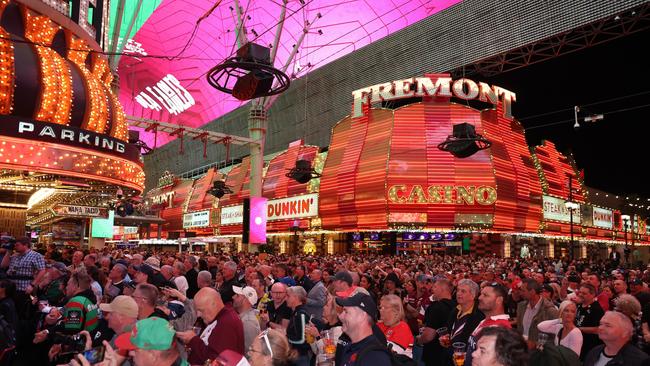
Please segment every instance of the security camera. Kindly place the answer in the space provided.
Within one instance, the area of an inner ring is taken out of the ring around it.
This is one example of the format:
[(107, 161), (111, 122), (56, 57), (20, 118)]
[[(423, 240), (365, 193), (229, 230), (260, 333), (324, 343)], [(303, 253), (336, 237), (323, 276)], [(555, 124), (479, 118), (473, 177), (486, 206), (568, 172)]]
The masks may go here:
[(581, 127), (579, 123), (578, 124), (577, 120), (573, 127), (574, 129), (574, 130), (578, 131)]

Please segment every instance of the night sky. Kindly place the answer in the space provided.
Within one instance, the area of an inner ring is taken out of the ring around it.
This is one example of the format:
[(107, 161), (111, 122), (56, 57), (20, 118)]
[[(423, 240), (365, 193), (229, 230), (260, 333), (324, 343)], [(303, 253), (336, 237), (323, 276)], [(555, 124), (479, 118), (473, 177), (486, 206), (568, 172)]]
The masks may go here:
[[(568, 55), (502, 74), (486, 80), (517, 93), (517, 102), (513, 104), (513, 115), (520, 120), (526, 129), (527, 140), (530, 146), (539, 145), (543, 139), (553, 141), (561, 152), (572, 151), (579, 169), (584, 169), (586, 185), (620, 195), (634, 194), (650, 198), (650, 183), (646, 180), (648, 176), (648, 153), (650, 146), (648, 120), (647, 116), (650, 111), (650, 74), (648, 59), (642, 55), (650, 37), (650, 29)], [(604, 114), (604, 119), (594, 123), (584, 123), (578, 131), (574, 130), (574, 114), (573, 109), (574, 105), (582, 106), (592, 113), (580, 113), (579, 117), (600, 113)], [(548, 115), (531, 118), (542, 113)]]

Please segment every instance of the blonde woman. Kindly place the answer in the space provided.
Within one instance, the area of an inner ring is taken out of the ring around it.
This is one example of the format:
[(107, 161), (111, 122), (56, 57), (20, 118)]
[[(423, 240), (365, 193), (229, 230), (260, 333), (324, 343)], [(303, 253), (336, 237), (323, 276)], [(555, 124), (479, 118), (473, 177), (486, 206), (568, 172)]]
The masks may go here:
[(379, 310), (380, 314), (380, 320), (377, 325), (386, 337), (388, 343), (394, 352), (412, 357), (412, 346), (414, 342), (414, 337), (408, 325), (404, 320), (404, 311), (402, 301), (397, 295), (386, 295), (381, 298)]
[(290, 347), (286, 336), (278, 330), (268, 329), (258, 335), (253, 341), (247, 353), (247, 358), (251, 366), (283, 366), (291, 364), (297, 357), (297, 351)]
[[(334, 347), (334, 352), (338, 340), (342, 332), (342, 328), (339, 322), (338, 315), (336, 308), (335, 297), (331, 295), (328, 295), (326, 304), (323, 311), (323, 320), (315, 319), (313, 321), (317, 326), (311, 323), (306, 326), (306, 332), (315, 338), (317, 341), (310, 345), (315, 355), (326, 353), (326, 351), (331, 351), (331, 345), (329, 349), (325, 350), (326, 343), (331, 343)], [(324, 329), (328, 331), (329, 340), (322, 339), (319, 329)]]
[(555, 344), (564, 346), (574, 351), (579, 357), (583, 342), (583, 337), (581, 332), (575, 325), (575, 319), (577, 311), (577, 306), (573, 301), (565, 300), (560, 304), (559, 311), (559, 319), (553, 319), (545, 321), (539, 323), (537, 327), (540, 332), (555, 335)]

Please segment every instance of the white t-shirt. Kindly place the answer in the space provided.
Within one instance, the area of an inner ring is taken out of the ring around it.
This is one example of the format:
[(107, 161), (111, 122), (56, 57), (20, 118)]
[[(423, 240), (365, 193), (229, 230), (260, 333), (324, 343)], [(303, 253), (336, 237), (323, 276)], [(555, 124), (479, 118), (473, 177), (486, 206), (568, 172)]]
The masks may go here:
[(583, 343), (583, 336), (580, 330), (576, 327), (570, 332), (564, 338), (560, 340), (560, 335), (558, 334), (563, 326), (560, 319), (553, 319), (538, 323), (538, 330), (545, 333), (554, 334), (558, 336), (555, 339), (555, 344), (564, 346), (572, 350), (580, 357), (581, 348)]
[(600, 353), (599, 357), (593, 366), (604, 366), (608, 364), (615, 356), (613, 357), (608, 357), (604, 354), (604, 350), (603, 348), (603, 352)]
[(183, 276), (179, 276), (174, 278), (174, 282), (179, 292), (181, 292), (185, 297), (187, 291), (189, 287), (187, 279)]

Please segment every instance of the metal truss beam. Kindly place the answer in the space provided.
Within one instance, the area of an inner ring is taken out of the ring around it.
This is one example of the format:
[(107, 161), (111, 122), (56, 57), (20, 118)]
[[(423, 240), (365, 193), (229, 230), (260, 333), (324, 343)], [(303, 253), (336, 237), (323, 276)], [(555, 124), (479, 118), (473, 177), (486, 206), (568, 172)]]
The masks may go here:
[(141, 128), (147, 131), (152, 131), (163, 132), (173, 136), (186, 136), (195, 139), (200, 139), (216, 143), (222, 143), (227, 140), (230, 143), (238, 145), (257, 144), (258, 142), (250, 138), (237, 136), (185, 126), (148, 119), (130, 116), (125, 116), (129, 126)]
[(650, 3), (646, 3), (637, 7), (616, 15), (571, 30), (485, 59), (451, 70), (452, 75), (456, 78), (478, 74), (484, 77), (489, 77), (497, 75), (588, 48), (650, 28)]

